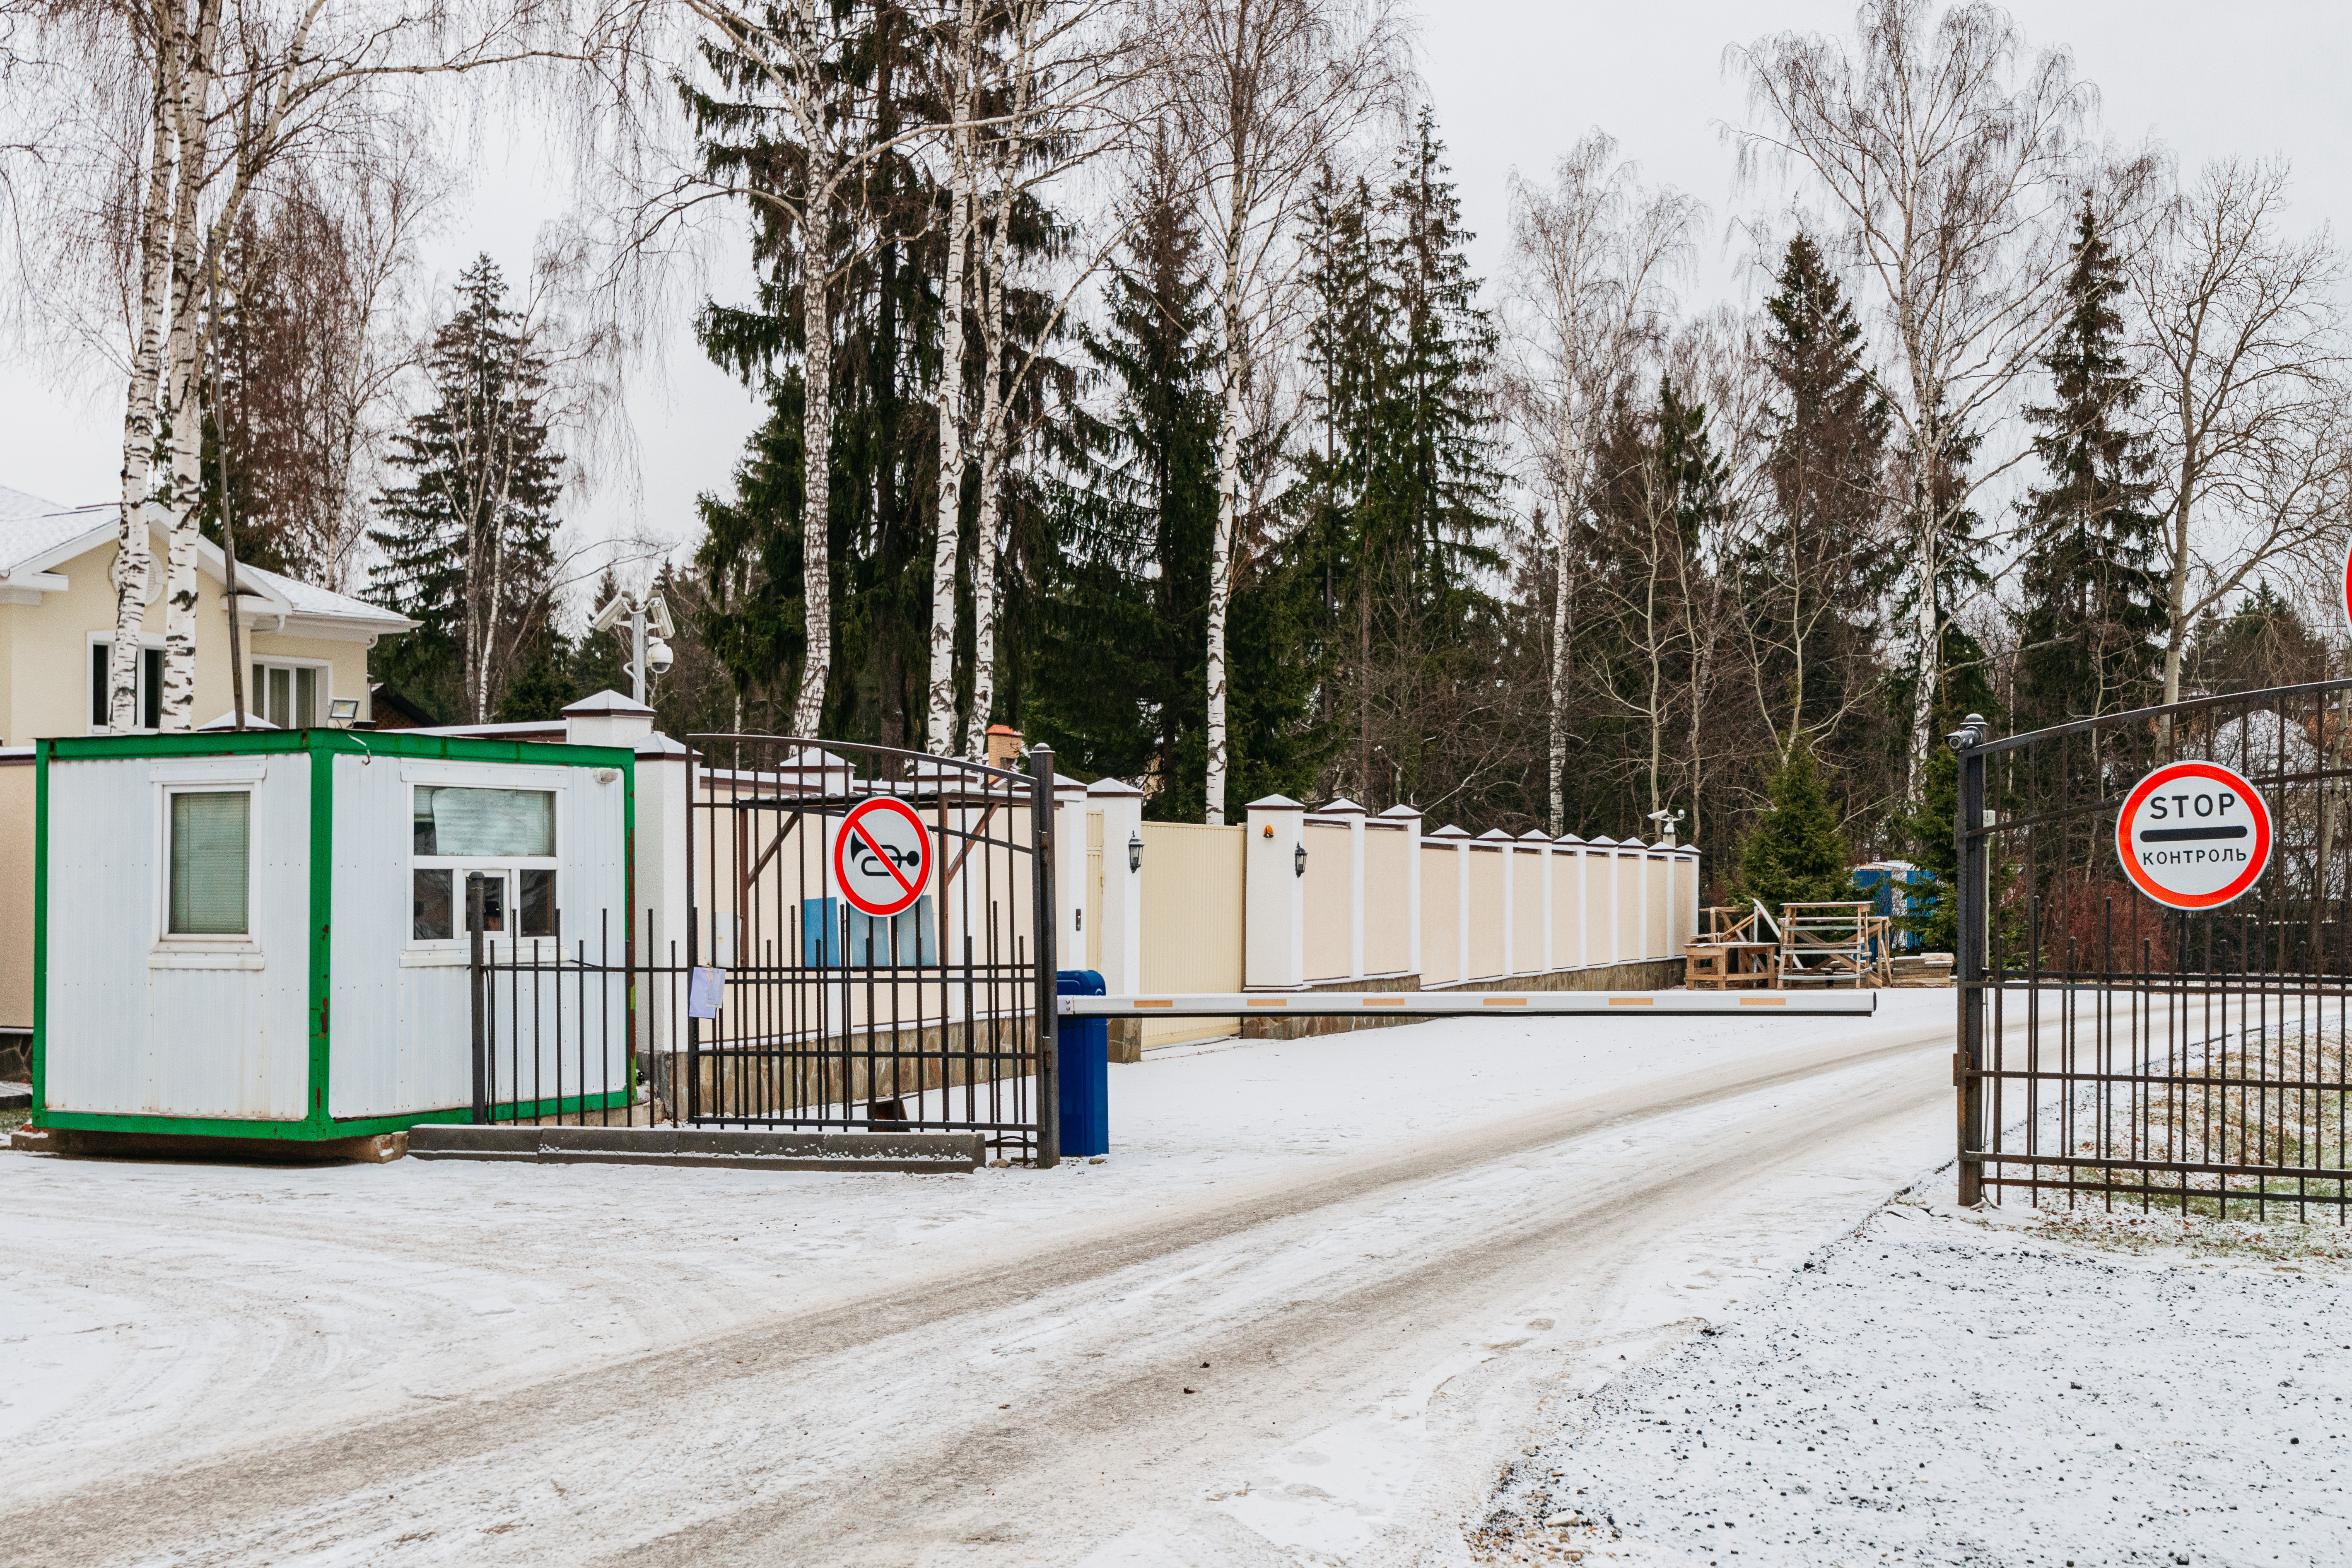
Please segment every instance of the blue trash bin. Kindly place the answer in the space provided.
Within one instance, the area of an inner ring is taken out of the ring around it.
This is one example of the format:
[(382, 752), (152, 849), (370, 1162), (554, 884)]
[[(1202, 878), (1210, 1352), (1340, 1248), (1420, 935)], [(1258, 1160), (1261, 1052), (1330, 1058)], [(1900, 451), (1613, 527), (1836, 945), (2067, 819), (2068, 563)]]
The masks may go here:
[[(1108, 1025), (1103, 1018), (1062, 1018), (1057, 1025), (1060, 1149), (1065, 1158), (1106, 1154), (1108, 1150)], [(1057, 971), (1058, 995), (1105, 995), (1105, 982), (1097, 971)]]

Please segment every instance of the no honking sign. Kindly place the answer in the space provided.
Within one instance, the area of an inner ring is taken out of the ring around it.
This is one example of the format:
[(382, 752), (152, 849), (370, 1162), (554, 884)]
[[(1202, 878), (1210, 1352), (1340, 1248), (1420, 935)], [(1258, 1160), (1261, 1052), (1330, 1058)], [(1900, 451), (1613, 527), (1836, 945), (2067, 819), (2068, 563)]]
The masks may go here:
[(2155, 901), (2179, 910), (2208, 910), (2227, 904), (2252, 889), (2265, 867), (2272, 849), (2273, 826), (2267, 805), (2242, 774), (2216, 763), (2196, 761), (2169, 763), (2148, 773), (2131, 790), (2119, 812), (2116, 827), (2118, 857), (2134, 884)]
[(835, 884), (851, 906), (870, 916), (887, 919), (917, 904), (929, 872), (930, 838), (918, 812), (898, 799), (882, 797), (865, 801), (847, 813), (835, 834), (833, 854)]

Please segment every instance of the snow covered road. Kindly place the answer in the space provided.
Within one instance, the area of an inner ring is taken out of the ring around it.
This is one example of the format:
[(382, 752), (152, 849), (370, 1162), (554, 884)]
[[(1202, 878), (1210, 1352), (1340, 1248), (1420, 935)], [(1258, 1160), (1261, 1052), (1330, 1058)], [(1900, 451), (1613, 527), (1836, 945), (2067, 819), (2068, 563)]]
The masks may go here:
[(1672, 1344), (1864, 1217), (1892, 1189), (1948, 1153), (1949, 993), (1894, 993), (1876, 1019), (1451, 1024), (1161, 1056), (1113, 1075), (1115, 1153), (1106, 1164), (933, 1178), (450, 1164), (286, 1170), (0, 1158), (18, 1242), (2, 1273), (13, 1369), (0, 1413), (12, 1483), (0, 1533), (19, 1561), (328, 1563), (591, 1562), (1258, 1563), (1465, 1560), (1463, 1531), (1545, 1409)]

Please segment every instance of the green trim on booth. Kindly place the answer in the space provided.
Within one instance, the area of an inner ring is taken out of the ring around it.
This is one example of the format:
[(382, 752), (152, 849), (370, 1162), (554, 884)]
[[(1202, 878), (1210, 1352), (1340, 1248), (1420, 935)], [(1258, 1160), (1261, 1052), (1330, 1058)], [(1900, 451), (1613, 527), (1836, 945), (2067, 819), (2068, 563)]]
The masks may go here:
[(304, 1124), (314, 1131), (332, 1124), (326, 1104), (330, 1058), (331, 927), (332, 908), (333, 785), (333, 755), (313, 750), (308, 759), (310, 773), (309, 977), (306, 1016), (309, 1027), (308, 1098)]
[(471, 1121), (471, 1108), (461, 1106), (380, 1117), (350, 1119), (317, 1126), (309, 1121), (273, 1121), (110, 1113), (58, 1112), (39, 1117), (38, 1126), (61, 1130), (182, 1135), (205, 1135), (281, 1140), (287, 1142), (314, 1142), (404, 1131), (418, 1123), (450, 1120)]
[(45, 1101), (46, 1066), (44, 1043), (46, 1036), (47, 953), (48, 778), (47, 764), (53, 742), (42, 739), (36, 743), (36, 781), (34, 910), (34, 1035), (30, 1073), (33, 1112), (37, 1116)]
[[(394, 1131), (454, 1113), (471, 1118), (470, 1106), (337, 1121), (328, 1110), (331, 1062), (333, 757), (416, 758), (513, 764), (614, 768), (622, 772), (625, 792), (625, 887), (634, 906), (635, 752), (628, 748), (423, 735), (404, 731), (357, 731), (313, 729), (61, 738), (37, 742), (36, 765), (34, 1125), (65, 1130), (261, 1138), (311, 1142)], [(307, 1104), (304, 1117), (291, 1121), (45, 1111), (47, 991), (48, 763), (67, 761), (308, 752), (310, 767)], [(611, 1109), (632, 1103), (635, 1084), (627, 1090), (566, 1100), (562, 1109)], [(625, 925), (625, 934), (634, 931), (633, 908)]]

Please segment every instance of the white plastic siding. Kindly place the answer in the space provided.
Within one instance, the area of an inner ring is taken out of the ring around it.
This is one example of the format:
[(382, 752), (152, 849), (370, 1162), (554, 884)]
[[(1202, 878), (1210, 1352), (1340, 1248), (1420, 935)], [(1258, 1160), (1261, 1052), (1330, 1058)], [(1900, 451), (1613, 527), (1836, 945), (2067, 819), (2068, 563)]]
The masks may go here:
[[(145, 757), (52, 762), (49, 794), (46, 1105), (58, 1111), (298, 1121), (305, 1115), (308, 1078), (310, 758), (299, 753), (182, 761)], [(223, 788), (250, 788), (250, 950), (238, 952), (159, 952), (166, 856), (163, 783), (204, 783), (208, 763)]]
[[(384, 758), (371, 763), (339, 755), (336, 769), (329, 1108), (337, 1119), (402, 1114), (466, 1106), (471, 1099), (470, 1017), (463, 953), (407, 952), (410, 910), (410, 786), (417, 783), (554, 790), (557, 795), (558, 897), (565, 953), (575, 954), (582, 941), (593, 960), (609, 929), (611, 962), (620, 963), (626, 940), (625, 793), (620, 771)], [(571, 1099), (581, 1092), (583, 1043), (589, 1090), (625, 1088), (625, 996), (618, 977), (606, 979), (613, 1028), (591, 1027), (584, 1043), (578, 1026), (581, 993), (576, 974), (565, 982), (560, 1030), (551, 977), (541, 1001), (536, 1078), (526, 1027), (520, 1067), (510, 1056), (501, 1068), (501, 1093), (520, 1076), (522, 1091)], [(586, 1000), (591, 1017), (602, 1016), (593, 982)], [(527, 1016), (533, 1002), (526, 984), (519, 1002)], [(501, 1008), (512, 995), (502, 984)]]

